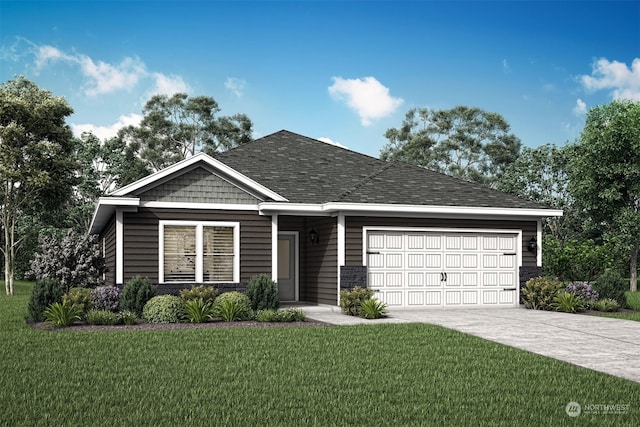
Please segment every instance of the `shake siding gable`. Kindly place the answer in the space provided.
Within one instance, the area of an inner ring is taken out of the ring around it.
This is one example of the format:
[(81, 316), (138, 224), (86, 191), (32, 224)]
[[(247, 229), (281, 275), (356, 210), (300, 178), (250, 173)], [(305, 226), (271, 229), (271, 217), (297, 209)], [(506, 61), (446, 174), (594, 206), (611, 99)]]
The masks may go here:
[(124, 212), (124, 278), (125, 282), (137, 275), (149, 277), (152, 283), (158, 283), (159, 263), (159, 220), (188, 221), (207, 221), (240, 222), (240, 283), (247, 283), (253, 275), (271, 272), (271, 219), (267, 216), (261, 216), (254, 213), (227, 211), (164, 209), (156, 209), (140, 208), (138, 212)]
[(184, 173), (138, 194), (142, 202), (151, 201), (155, 202), (194, 203), (242, 204), (257, 204), (260, 200), (226, 180), (202, 167), (196, 167)]

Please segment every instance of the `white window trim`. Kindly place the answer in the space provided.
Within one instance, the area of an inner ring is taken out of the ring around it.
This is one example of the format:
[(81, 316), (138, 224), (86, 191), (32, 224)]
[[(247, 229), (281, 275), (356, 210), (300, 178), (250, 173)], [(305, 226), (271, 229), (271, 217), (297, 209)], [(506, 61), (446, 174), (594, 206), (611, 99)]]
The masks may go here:
[(234, 229), (234, 252), (233, 275), (233, 283), (240, 283), (240, 222), (198, 221), (182, 221), (164, 220), (159, 222), (159, 239), (158, 243), (159, 263), (159, 284), (165, 284), (164, 277), (164, 226), (192, 226), (196, 227), (196, 273), (195, 282), (184, 282), (187, 283), (226, 283), (224, 282), (207, 282), (203, 281), (203, 227), (229, 227)]

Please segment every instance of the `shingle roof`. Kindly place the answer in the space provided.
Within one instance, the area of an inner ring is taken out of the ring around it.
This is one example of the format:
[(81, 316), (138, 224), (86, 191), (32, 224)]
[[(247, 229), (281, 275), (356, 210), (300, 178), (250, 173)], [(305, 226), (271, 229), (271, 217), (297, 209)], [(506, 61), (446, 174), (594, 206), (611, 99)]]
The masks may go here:
[(221, 162), (288, 199), (292, 203), (319, 203), (334, 202), (450, 206), (471, 207), (524, 208), (541, 209), (545, 206), (482, 186), (419, 167), (400, 162), (387, 162), (340, 147), (282, 130), (215, 156)]

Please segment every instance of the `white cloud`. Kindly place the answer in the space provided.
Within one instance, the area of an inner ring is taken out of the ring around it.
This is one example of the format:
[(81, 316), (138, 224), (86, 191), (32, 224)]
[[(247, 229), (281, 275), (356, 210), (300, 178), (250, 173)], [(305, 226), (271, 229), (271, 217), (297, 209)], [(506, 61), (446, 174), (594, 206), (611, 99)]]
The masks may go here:
[(579, 77), (580, 81), (587, 90), (595, 91), (597, 90), (610, 89), (614, 99), (628, 99), (640, 101), (640, 58), (635, 58), (632, 63), (630, 68), (624, 63), (616, 61), (610, 61), (605, 58), (601, 58), (593, 63), (591, 75), (583, 75)]
[(175, 75), (168, 76), (160, 73), (152, 73), (155, 84), (149, 95), (172, 95), (176, 93), (186, 93), (190, 91), (188, 84), (184, 81), (182, 77)]
[(117, 132), (123, 127), (131, 125), (135, 126), (139, 125), (143, 117), (143, 116), (133, 113), (128, 115), (121, 115), (118, 119), (118, 121), (108, 126), (102, 126), (91, 124), (73, 124), (71, 125), (74, 135), (79, 137), (83, 132), (91, 132), (101, 140), (104, 140), (116, 136)]
[(346, 146), (329, 138), (325, 137), (316, 138), (320, 141), (331, 145), (333, 145), (341, 148), (348, 149)]
[(585, 115), (587, 112), (587, 106), (585, 102), (581, 99), (577, 99), (576, 104), (573, 109), (573, 111), (574, 115), (579, 116)]
[(507, 60), (505, 59), (502, 60), (502, 64), (503, 72), (506, 74), (510, 74), (511, 70)]
[(99, 60), (95, 60), (86, 55), (77, 53), (66, 53), (55, 47), (48, 45), (38, 46), (31, 44), (34, 48), (36, 70), (40, 71), (56, 62), (61, 61), (76, 66), (85, 80), (83, 85), (85, 94), (91, 97), (108, 94), (124, 90), (129, 91), (144, 83), (152, 86), (147, 92), (147, 98), (157, 94), (171, 95), (180, 92), (187, 92), (191, 90), (182, 77), (174, 75), (166, 75), (161, 73), (148, 71), (145, 64), (138, 58), (126, 57), (118, 64), (112, 64)]
[(229, 90), (237, 97), (240, 98), (243, 96), (246, 85), (246, 81), (234, 77), (230, 77), (226, 79), (224, 86)]
[(389, 89), (381, 84), (378, 80), (373, 77), (366, 77), (363, 79), (344, 79), (341, 77), (333, 77), (334, 83), (328, 89), (331, 96), (335, 99), (346, 102), (347, 106), (356, 111), (360, 117), (363, 126), (367, 126), (371, 125), (373, 120), (379, 119), (387, 116), (393, 113), (404, 101), (400, 98), (394, 98), (389, 93)]

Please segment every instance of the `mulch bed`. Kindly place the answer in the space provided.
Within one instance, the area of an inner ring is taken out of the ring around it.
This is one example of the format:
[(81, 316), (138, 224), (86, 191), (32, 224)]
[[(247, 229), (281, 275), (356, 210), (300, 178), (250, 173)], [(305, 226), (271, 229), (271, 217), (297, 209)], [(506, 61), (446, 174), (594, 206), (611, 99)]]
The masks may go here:
[(330, 326), (328, 323), (312, 320), (307, 320), (299, 322), (265, 322), (249, 321), (227, 322), (214, 320), (206, 323), (173, 323), (165, 324), (139, 323), (132, 325), (117, 325), (113, 326), (103, 325), (89, 325), (80, 323), (64, 328), (55, 327), (47, 323), (29, 323), (33, 328), (42, 330), (53, 331), (76, 331), (81, 332), (104, 331), (144, 331), (167, 330), (202, 329), (233, 328), (253, 328), (276, 327), (298, 327), (302, 326), (307, 327)]

